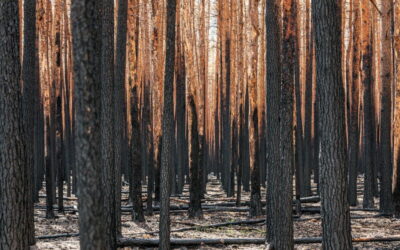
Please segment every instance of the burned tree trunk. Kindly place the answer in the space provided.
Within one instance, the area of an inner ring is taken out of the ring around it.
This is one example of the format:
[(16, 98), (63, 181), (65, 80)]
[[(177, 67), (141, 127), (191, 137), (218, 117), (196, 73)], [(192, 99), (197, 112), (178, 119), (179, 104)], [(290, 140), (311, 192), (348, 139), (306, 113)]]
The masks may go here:
[(114, 114), (113, 103), (115, 102), (113, 93), (114, 89), (114, 5), (114, 0), (102, 0), (102, 9), (101, 32), (102, 36), (101, 41), (101, 153), (102, 173), (104, 192), (104, 205), (106, 221), (106, 237), (105, 237), (107, 248), (111, 249), (115, 248), (116, 239), (115, 226), (115, 218), (116, 214), (115, 201), (115, 182), (116, 178), (115, 173), (114, 148), (114, 119), (112, 114)]
[(258, 216), (262, 214), (260, 183), (260, 162), (259, 156), (260, 140), (258, 128), (259, 123), (258, 120), (257, 93), (257, 77), (258, 55), (259, 26), (258, 15), (259, 0), (252, 0), (250, 3), (249, 13), (251, 21), (252, 29), (251, 36), (252, 36), (250, 73), (248, 87), (250, 101), (249, 124), (250, 163), (251, 185), (250, 208), (250, 216)]
[(363, 100), (364, 113), (363, 126), (363, 162), (365, 166), (364, 171), (364, 185), (363, 208), (370, 208), (374, 206), (373, 174), (373, 170), (375, 162), (374, 152), (375, 152), (374, 146), (375, 144), (373, 120), (374, 118), (374, 112), (372, 104), (373, 92), (372, 69), (372, 60), (371, 27), (370, 2), (364, 1), (361, 2), (362, 14), (362, 23), (364, 23), (364, 28), (362, 31), (362, 72)]
[(141, 183), (142, 169), (141, 149), (142, 145), (140, 135), (139, 106), (137, 90), (136, 85), (132, 89), (130, 98), (131, 102), (131, 153), (132, 157), (131, 161), (132, 167), (132, 176), (130, 185), (132, 189), (130, 192), (133, 205), (132, 218), (133, 221), (142, 222), (144, 221), (143, 207), (142, 200), (142, 187)]
[(100, 44), (101, 30), (99, 26), (101, 22), (99, 1), (95, 0), (85, 0), (83, 1), (72, 1), (71, 14), (73, 39), (74, 73), (76, 108), (76, 157), (78, 193), (80, 241), (80, 247), (83, 249), (107, 249), (105, 237), (106, 231), (106, 219), (104, 215), (104, 202), (102, 188), (101, 140), (100, 125), (101, 118), (100, 114), (101, 106), (100, 107), (101, 91), (100, 74), (101, 62), (99, 56), (101, 47)]
[(200, 160), (199, 158), (200, 154), (199, 142), (198, 121), (196, 107), (193, 95), (189, 96), (190, 120), (190, 189), (190, 198), (189, 209), (188, 213), (190, 218), (202, 218), (201, 199), (201, 184), (202, 180), (200, 174), (199, 168)]
[(382, 24), (382, 48), (381, 65), (382, 89), (382, 95), (381, 100), (382, 104), (381, 111), (381, 133), (380, 137), (381, 147), (381, 151), (380, 156), (382, 160), (380, 172), (381, 177), (380, 200), (380, 209), (383, 214), (391, 214), (393, 211), (391, 190), (392, 186), (393, 165), (392, 160), (392, 102), (393, 70), (392, 39), (393, 35), (392, 30), (392, 25), (391, 25), (394, 12), (390, 11), (393, 6), (393, 0), (387, 0), (382, 2), (382, 13), (384, 13)]
[[(165, 64), (164, 87), (163, 113), (162, 122), (162, 131), (163, 137), (162, 144), (160, 186), (161, 191), (160, 214), (160, 246), (159, 244), (160, 249), (165, 250), (170, 249), (170, 219), (169, 215), (170, 203), (170, 189), (171, 185), (170, 181), (170, 172), (172, 167), (174, 132), (174, 117), (173, 110), (174, 106), (173, 99), (174, 68), (175, 54), (175, 39), (176, 7), (176, 0), (167, 0), (167, 20), (166, 43), (166, 57)], [(178, 131), (178, 133), (182, 133), (184, 131)]]
[(29, 212), (29, 206), (25, 194), (29, 182), (27, 172), (28, 163), (25, 148), (24, 134), (23, 111), (20, 106), (21, 98), (20, 87), (19, 82), (20, 78), (19, 43), (20, 38), (19, 31), (18, 1), (13, 0), (0, 2), (0, 28), (1, 32), (0, 47), (0, 166), (0, 249), (28, 249), (30, 244), (30, 237), (33, 232), (30, 232)]
[(349, 202), (351, 206), (357, 205), (357, 184), (359, 149), (359, 141), (360, 137), (359, 120), (360, 87), (361, 85), (360, 81), (361, 57), (361, 50), (360, 31), (361, 27), (360, 4), (360, 0), (354, 0), (353, 3), (354, 14), (353, 41), (353, 73), (351, 86), (349, 90), (350, 94), (350, 111), (349, 118), (350, 118), (348, 131), (349, 143), (348, 147), (349, 157), (349, 179), (348, 183), (349, 189)]
[(27, 184), (23, 186), (26, 188), (23, 193), (25, 194), (25, 198), (28, 208), (26, 211), (29, 225), (29, 230), (26, 232), (29, 236), (29, 245), (35, 245), (34, 230), (33, 198), (34, 192), (34, 152), (34, 129), (37, 124), (34, 115), (37, 103), (35, 101), (35, 94), (39, 86), (37, 79), (36, 68), (36, 1), (34, 0), (26, 0), (24, 3), (24, 38), (23, 51), (22, 78), (23, 86), (22, 93), (23, 116), (26, 148), (27, 162), (26, 170), (27, 180), (26, 178)]
[(323, 233), (323, 249), (352, 249), (352, 241), (350, 225), (350, 213), (348, 204), (347, 189), (347, 158), (345, 140), (345, 110), (344, 105), (345, 101), (344, 92), (344, 88), (341, 75), (342, 71), (341, 62), (341, 1), (322, 0), (318, 1), (313, 1), (313, 19), (315, 24), (316, 38), (317, 91), (320, 139), (320, 158), (321, 202)]

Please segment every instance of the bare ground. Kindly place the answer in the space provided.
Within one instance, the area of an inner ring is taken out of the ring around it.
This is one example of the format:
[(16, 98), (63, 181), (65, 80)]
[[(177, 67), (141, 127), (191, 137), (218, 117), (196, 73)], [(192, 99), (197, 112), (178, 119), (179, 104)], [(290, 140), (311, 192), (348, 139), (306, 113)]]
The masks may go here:
[[(352, 232), (353, 238), (375, 237), (386, 236), (400, 236), (400, 220), (398, 219), (383, 217), (372, 217), (379, 214), (378, 212), (352, 211), (351, 213), (352, 217), (359, 216), (364, 216), (369, 218), (357, 219), (352, 219)], [(172, 233), (172, 238), (260, 238), (265, 237), (265, 222), (253, 225), (245, 225), (231, 226), (216, 228), (198, 229), (189, 231)], [(75, 212), (67, 212), (59, 215), (56, 211), (57, 218), (50, 220), (45, 218), (45, 211), (41, 209), (35, 209), (35, 214), (36, 236), (61, 234), (78, 232), (78, 214)], [(172, 230), (185, 227), (215, 224), (216, 223), (230, 222), (250, 219), (247, 212), (230, 212), (220, 211), (211, 213), (207, 212), (204, 213), (204, 219), (198, 220), (189, 219), (186, 213), (175, 214), (171, 214)], [(122, 232), (124, 237), (143, 238), (149, 239), (158, 237), (158, 234), (147, 234), (148, 232), (157, 231), (159, 216), (156, 214), (152, 216), (146, 216), (146, 222), (139, 224), (132, 222), (130, 214), (124, 212), (122, 215)], [(294, 238), (311, 237), (318, 237), (322, 235), (321, 226), (321, 221), (318, 214), (303, 214), (300, 219), (294, 219)], [(72, 237), (70, 238), (60, 238), (49, 240), (38, 240), (37, 245), (38, 249), (79, 249), (79, 237)], [(216, 179), (213, 176), (207, 187), (206, 201), (205, 204), (212, 204), (227, 201), (226, 196), (222, 190)], [(359, 249), (389, 249), (400, 248), (400, 242), (375, 242), (373, 243), (357, 243), (353, 245)], [(206, 246), (198, 247), (198, 249), (264, 249), (264, 245), (234, 245), (222, 246)], [(296, 245), (296, 249), (321, 249), (321, 244), (309, 244), (307, 245)], [(183, 205), (186, 198), (181, 198), (177, 199), (172, 199), (171, 204), (179, 205)], [(77, 200), (68, 200), (64, 202), (64, 206), (77, 206)], [(241, 199), (245, 201), (249, 200), (249, 192), (243, 192)], [(359, 204), (362, 204), (362, 190), (360, 185), (359, 190)], [(41, 197), (39, 205), (45, 206), (45, 199)], [(319, 203), (313, 203), (306, 206), (319, 206)], [(265, 190), (262, 188), (263, 197), (265, 197)], [(127, 198), (127, 194), (123, 193), (123, 198)], [(129, 205), (126, 201), (122, 205)], [(123, 190), (128, 190), (125, 185)], [(127, 250), (132, 248), (123, 248)]]

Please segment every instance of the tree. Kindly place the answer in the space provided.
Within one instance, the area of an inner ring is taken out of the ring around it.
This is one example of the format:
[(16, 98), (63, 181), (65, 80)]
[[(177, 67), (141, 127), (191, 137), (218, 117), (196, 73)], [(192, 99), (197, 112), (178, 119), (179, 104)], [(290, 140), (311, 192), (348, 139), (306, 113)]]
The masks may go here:
[(134, 86), (131, 91), (131, 134), (131, 151), (132, 157), (131, 161), (132, 167), (131, 190), (131, 197), (133, 205), (132, 217), (133, 221), (142, 222), (144, 221), (143, 207), (142, 202), (142, 188), (141, 184), (142, 168), (142, 158), (141, 160), (142, 145), (140, 135), (140, 124), (139, 117), (140, 119), (139, 108), (139, 104), (137, 90), (137, 86)]
[[(267, 1), (266, 19), (267, 29), (267, 94), (267, 105), (269, 144), (267, 148), (269, 157), (268, 162), (268, 173), (267, 200), (271, 203), (267, 208), (267, 244), (274, 249), (293, 249), (292, 196), (293, 161), (294, 151), (293, 143), (294, 85), (294, 75), (296, 28), (296, 1), (285, 1), (283, 4), (278, 1)], [(284, 20), (281, 27), (279, 21), (280, 17), (279, 13), (281, 13)], [(285, 57), (285, 63), (280, 59)]]
[(400, 20), (400, 3), (396, 2), (394, 6), (394, 14), (391, 26), (394, 31), (394, 40), (393, 45), (394, 57), (394, 72), (395, 78), (397, 82), (394, 85), (394, 116), (393, 127), (394, 143), (393, 176), (393, 185), (392, 189), (394, 212), (394, 216), (400, 219), (400, 159), (399, 155), (400, 145), (400, 113), (400, 83), (399, 85), (400, 77), (400, 28), (398, 24)]
[(34, 130), (37, 125), (34, 115), (36, 102), (35, 101), (35, 93), (39, 87), (36, 75), (36, 43), (35, 45), (36, 37), (36, 0), (24, 0), (24, 47), (22, 71), (23, 91), (22, 99), (23, 107), (23, 116), (25, 136), (27, 160), (26, 173), (27, 177), (26, 181), (29, 182), (24, 187), (26, 188), (24, 192), (28, 208), (26, 211), (29, 225), (29, 245), (35, 245), (34, 230), (33, 197), (34, 169)]
[(392, 43), (392, 25), (391, 27), (393, 11), (390, 11), (393, 6), (393, 0), (382, 1), (382, 13), (384, 13), (382, 24), (382, 49), (381, 66), (382, 88), (381, 126), (381, 160), (382, 158), (381, 167), (381, 178), (380, 209), (383, 214), (392, 214), (392, 192), (391, 194), (393, 168), (392, 167), (392, 123), (392, 83), (393, 70)]
[(76, 121), (75, 129), (76, 157), (78, 193), (79, 219), (80, 243), (81, 249), (107, 249), (105, 237), (106, 231), (106, 220), (103, 207), (104, 203), (103, 195), (101, 154), (100, 111), (101, 88), (100, 77), (101, 60), (99, 56), (101, 47), (100, 39), (101, 35), (100, 22), (100, 5), (99, 1), (93, 0), (87, 0), (81, 1), (73, 0), (71, 8), (72, 29), (73, 37), (74, 75), (75, 89)]
[(319, 0), (321, 1), (313, 1), (313, 20), (315, 25), (316, 43), (317, 87), (317, 94), (320, 140), (320, 179), (321, 209), (323, 233), (323, 249), (352, 249), (352, 242), (350, 224), (350, 215), (347, 196), (347, 158), (345, 140), (346, 131), (345, 130), (344, 88), (341, 76), (342, 69), (341, 64), (341, 1)]
[(251, 69), (248, 82), (248, 88), (250, 101), (249, 124), (249, 128), (250, 160), (251, 188), (250, 211), (250, 216), (258, 216), (262, 214), (260, 183), (260, 161), (259, 156), (260, 152), (259, 124), (257, 98), (257, 83), (258, 51), (258, 41), (260, 31), (259, 29), (258, 12), (259, 0), (250, 1), (249, 13), (252, 27), (251, 38), (251, 61), (250, 65)]
[[(176, 131), (185, 131), (186, 107), (186, 79), (185, 58), (183, 46), (183, 39), (181, 33), (180, 18), (177, 18), (177, 38), (176, 65), (176, 91), (175, 98), (176, 102), (175, 107), (175, 117)], [(182, 193), (184, 184), (184, 168), (186, 167), (186, 163), (185, 163), (187, 151), (186, 138), (186, 134), (176, 132), (177, 156), (177, 172), (178, 178), (177, 189), (177, 193)], [(179, 16), (180, 11), (179, 9), (178, 16)]]
[[(167, 14), (166, 49), (166, 58), (165, 63), (163, 107), (162, 126), (162, 135), (163, 133), (162, 146), (160, 184), (161, 191), (160, 212), (160, 223), (159, 227), (160, 235), (160, 249), (165, 250), (170, 249), (170, 219), (169, 215), (170, 205), (170, 189), (171, 185), (170, 180), (170, 172), (172, 167), (174, 131), (174, 116), (173, 111), (174, 107), (173, 100), (173, 92), (175, 56), (175, 39), (176, 7), (176, 0), (167, 0)], [(178, 131), (178, 133), (182, 133), (184, 131)]]
[(349, 202), (351, 206), (357, 205), (357, 179), (358, 167), (360, 130), (359, 125), (359, 110), (361, 78), (360, 72), (361, 66), (361, 38), (360, 34), (361, 30), (361, 25), (360, 0), (353, 0), (353, 7), (354, 15), (353, 20), (354, 24), (353, 31), (353, 73), (352, 80), (349, 91), (350, 98), (350, 115), (349, 128), (348, 126), (349, 134), (349, 143), (348, 147), (349, 155), (349, 193)]
[(280, 143), (280, 109), (281, 87), (282, 80), (281, 77), (282, 68), (281, 63), (281, 45), (280, 41), (281, 35), (280, 16), (279, 14), (281, 10), (280, 1), (276, 0), (266, 0), (266, 18), (267, 50), (266, 60), (267, 66), (266, 82), (267, 88), (267, 160), (267, 236), (267, 243), (271, 248), (278, 249), (288, 249), (293, 248), (292, 240), (286, 238), (280, 239), (282, 227), (281, 223), (281, 218), (275, 214), (281, 208), (281, 194), (276, 192), (276, 188), (281, 185), (281, 177), (279, 174), (281, 166)]
[(0, 33), (2, 38), (0, 40), (0, 151), (0, 245), (0, 249), (28, 249), (30, 244), (30, 231), (28, 212), (29, 206), (25, 196), (26, 186), (28, 182), (27, 168), (28, 166), (25, 148), (25, 139), (23, 117), (23, 111), (20, 105), (21, 99), (20, 84), (19, 86), (20, 76), (19, 39), (20, 39), (19, 28), (18, 1), (0, 0)]
[(280, 99), (280, 163), (276, 170), (277, 176), (280, 176), (280, 182), (274, 191), (278, 193), (281, 197), (273, 213), (278, 219), (273, 230), (276, 241), (277, 248), (282, 249), (289, 249), (293, 248), (293, 227), (292, 214), (293, 182), (293, 173), (294, 147), (293, 143), (294, 135), (293, 123), (294, 111), (294, 90), (295, 84), (294, 79), (296, 56), (295, 52), (296, 34), (296, 19), (297, 5), (296, 0), (287, 0), (282, 3), (282, 14), (283, 20), (281, 38), (281, 58), (286, 58), (281, 61), (282, 65), (282, 77)]
[(361, 1), (361, 8), (362, 14), (361, 18), (363, 24), (361, 32), (362, 38), (362, 48), (361, 52), (362, 66), (362, 81), (363, 93), (362, 97), (363, 103), (363, 141), (362, 139), (363, 147), (363, 161), (365, 174), (364, 175), (364, 185), (363, 208), (369, 208), (374, 206), (373, 187), (373, 170), (375, 162), (374, 151), (375, 140), (374, 133), (374, 128), (373, 124), (374, 120), (374, 112), (372, 103), (373, 99), (372, 61), (373, 60), (372, 55), (373, 51), (371, 42), (372, 38), (371, 19), (371, 3), (368, 1)]
[(104, 209), (106, 221), (106, 237), (105, 237), (107, 249), (114, 249), (116, 244), (116, 213), (115, 198), (116, 194), (115, 181), (118, 176), (115, 176), (114, 145), (114, 118), (112, 114), (114, 114), (114, 67), (114, 0), (102, 0), (101, 40), (101, 153), (102, 173), (104, 192)]
[[(303, 182), (302, 196), (307, 196), (311, 195), (311, 181), (312, 159), (312, 107), (313, 65), (313, 43), (314, 45), (313, 36), (313, 31), (311, 15), (312, 10), (310, 6), (311, 0), (306, 0), (306, 12), (305, 10), (306, 18), (306, 37), (305, 41), (306, 47), (306, 64), (305, 103), (304, 136), (304, 155)], [(315, 171), (313, 175), (316, 175)]]
[(127, 145), (126, 140), (126, 123), (125, 112), (126, 108), (125, 95), (125, 83), (126, 61), (127, 22), (128, 9), (128, 0), (118, 0), (118, 11), (117, 30), (116, 45), (114, 79), (114, 153), (115, 167), (114, 171), (115, 181), (114, 189), (115, 197), (114, 195), (115, 200), (114, 204), (115, 208), (115, 228), (112, 229), (117, 236), (121, 236), (121, 209), (120, 211), (121, 203), (121, 171), (123, 163), (123, 158), (124, 154), (123, 145)]
[(200, 147), (198, 127), (198, 121), (196, 107), (193, 95), (189, 96), (190, 120), (191, 121), (190, 128), (190, 192), (189, 215), (190, 218), (200, 218), (203, 216), (201, 206), (201, 184), (202, 180), (200, 174), (199, 168), (200, 162)]
[(51, 143), (50, 134), (50, 121), (49, 117), (46, 117), (46, 132), (47, 150), (47, 154), (45, 164), (45, 171), (46, 193), (46, 217), (47, 219), (51, 219), (55, 218), (53, 205), (54, 201), (54, 195), (55, 197), (53, 186), (53, 178), (52, 178), (54, 170), (50, 159), (50, 147)]

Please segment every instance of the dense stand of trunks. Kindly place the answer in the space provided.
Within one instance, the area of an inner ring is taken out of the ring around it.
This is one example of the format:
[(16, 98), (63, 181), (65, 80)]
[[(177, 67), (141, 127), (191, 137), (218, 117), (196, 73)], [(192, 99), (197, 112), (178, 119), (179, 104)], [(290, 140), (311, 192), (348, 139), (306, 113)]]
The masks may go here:
[[(81, 0), (23, 0), (0, 0), (0, 61), (0, 213), (0, 248), (23, 248), (34, 243), (33, 207), (41, 191), (46, 193), (46, 218), (51, 219), (64, 211), (64, 197), (78, 196), (79, 200), (81, 247), (114, 250), (121, 235), (121, 188), (129, 188), (129, 200), (132, 204), (132, 219), (140, 222), (154, 213), (153, 208), (160, 203), (160, 247), (169, 249), (169, 196), (189, 193), (188, 216), (202, 218), (202, 201), (206, 194), (209, 174), (216, 175), (228, 197), (234, 197), (238, 207), (242, 204), (243, 191), (250, 192), (249, 216), (261, 216), (266, 199), (267, 213), (268, 244), (278, 249), (291, 249), (293, 245), (292, 200), (294, 194), (297, 213), (301, 213), (301, 197), (321, 195), (324, 227), (323, 245), (328, 249), (351, 248), (348, 207), (357, 205), (357, 182), (363, 177), (363, 208), (375, 208), (374, 198), (379, 197), (379, 209), (383, 214), (400, 216), (400, 140), (400, 3), (392, 0), (363, 1), (359, 0), (332, 1), (224, 0), (207, 1), (183, 0), (148, 1), (138, 0)], [(5, 231), (3, 226), (12, 227), (20, 216), (20, 229)], [(342, 239), (341, 245), (335, 245), (335, 237)], [(266, 197), (262, 197), (262, 186), (267, 188)], [(329, 217), (339, 210), (342, 217)], [(332, 200), (332, 191), (339, 195)]]

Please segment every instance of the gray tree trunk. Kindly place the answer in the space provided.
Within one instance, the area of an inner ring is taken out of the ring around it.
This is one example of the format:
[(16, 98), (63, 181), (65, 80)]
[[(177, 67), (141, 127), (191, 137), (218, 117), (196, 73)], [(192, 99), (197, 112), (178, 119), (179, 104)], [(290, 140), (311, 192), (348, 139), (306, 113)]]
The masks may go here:
[(108, 249), (115, 249), (116, 245), (116, 226), (115, 221), (116, 217), (115, 196), (115, 182), (116, 178), (115, 173), (114, 148), (114, 108), (113, 110), (114, 98), (114, 0), (102, 0), (102, 20), (101, 35), (102, 33), (101, 48), (101, 157), (103, 185), (104, 189), (104, 209), (106, 221), (106, 233), (104, 237), (106, 241), (106, 245)]
[(114, 232), (118, 238), (121, 234), (121, 174), (123, 163), (123, 157), (127, 158), (122, 146), (127, 145), (126, 138), (126, 122), (125, 81), (126, 51), (127, 27), (128, 4), (128, 0), (118, 0), (118, 7), (117, 34), (116, 40), (115, 71), (114, 93), (114, 141), (114, 150), (115, 170), (114, 174), (115, 178), (115, 200), (114, 204), (115, 208), (115, 228)]
[[(175, 57), (175, 34), (176, 12), (176, 0), (167, 0), (166, 45), (166, 56), (165, 65), (163, 105), (162, 130), (163, 139), (162, 140), (161, 166), (160, 175), (160, 187), (161, 191), (160, 204), (160, 222), (159, 226), (160, 236), (160, 249), (165, 250), (170, 249), (170, 219), (169, 215), (170, 203), (170, 189), (171, 185), (170, 180), (170, 173), (172, 166), (173, 151), (174, 131), (174, 112), (173, 93)], [(177, 133), (181, 133), (184, 131), (177, 131)]]
[(320, 145), (320, 175), (321, 209), (323, 233), (323, 249), (352, 249), (352, 242), (350, 224), (350, 214), (347, 196), (347, 154), (345, 142), (345, 110), (344, 105), (345, 101), (344, 90), (341, 75), (341, 4), (340, 0), (321, 0), (317, 1), (313, 1), (313, 20), (315, 25), (316, 39), (317, 90), (317, 97), (319, 117)]
[(99, 56), (101, 47), (101, 31), (100, 26), (101, 22), (99, 1), (95, 0), (73, 0), (71, 10), (73, 42), (74, 70), (75, 94), (76, 116), (76, 131), (75, 136), (76, 156), (79, 216), (80, 245), (81, 249), (89, 249), (98, 250), (107, 249), (105, 236), (107, 222), (105, 217), (102, 178), (101, 149), (101, 133), (100, 126), (101, 118), (100, 114), (101, 108), (101, 88), (100, 75), (101, 61)]
[(33, 198), (34, 182), (34, 129), (37, 125), (35, 121), (34, 110), (35, 112), (35, 93), (39, 87), (37, 79), (36, 68), (36, 43), (35, 45), (36, 37), (36, 0), (24, 0), (24, 47), (22, 71), (23, 91), (22, 99), (23, 107), (23, 117), (24, 123), (27, 160), (27, 185), (24, 185), (25, 189), (24, 193), (28, 208), (26, 211), (29, 225), (29, 245), (35, 245), (34, 229)]
[(28, 184), (27, 165), (28, 167), (24, 139), (25, 139), (23, 119), (23, 111), (20, 106), (21, 98), (19, 80), (20, 82), (19, 29), (18, 0), (1, 0), (0, 5), (0, 114), (0, 223), (0, 249), (29, 249), (30, 237), (29, 206), (25, 195), (26, 185)]
[(140, 135), (140, 124), (139, 117), (140, 119), (139, 108), (139, 101), (137, 91), (137, 87), (133, 86), (131, 93), (131, 151), (132, 157), (131, 161), (132, 166), (131, 193), (131, 197), (133, 205), (132, 218), (133, 221), (142, 222), (144, 221), (142, 194), (141, 176), (142, 174), (142, 158), (141, 160), (142, 145)]
[(198, 120), (196, 108), (194, 99), (192, 94), (189, 99), (190, 117), (190, 189), (190, 200), (188, 213), (190, 218), (200, 218), (203, 216), (201, 206), (201, 184), (202, 180), (200, 177), (200, 170), (199, 172), (200, 164), (200, 147), (198, 127)]

